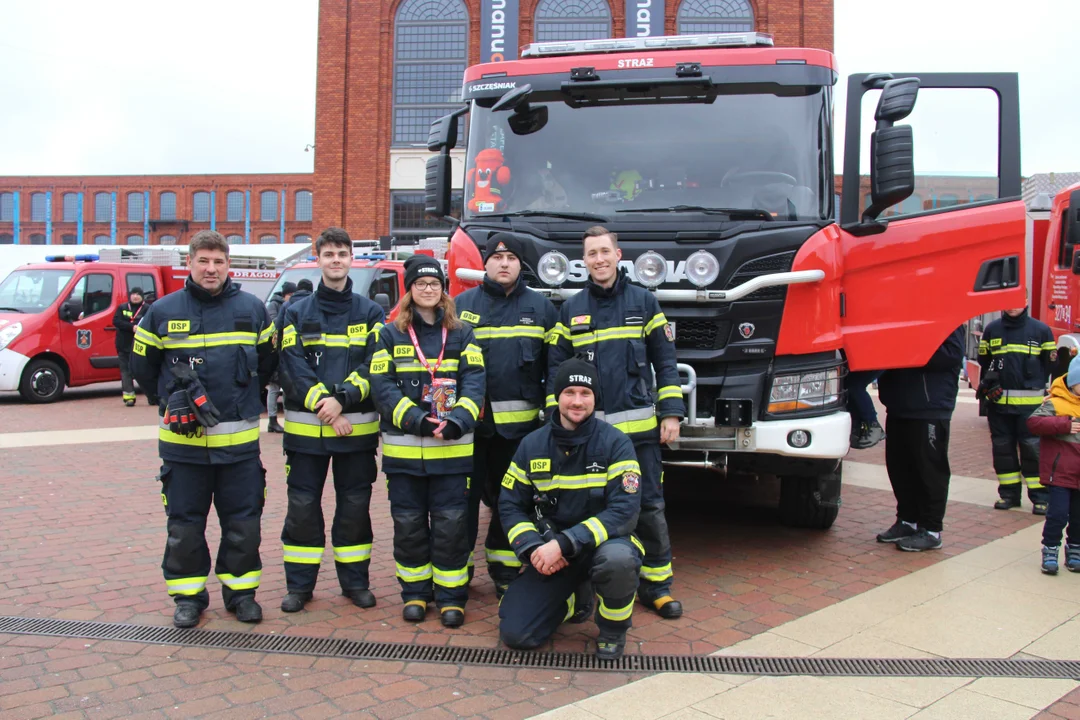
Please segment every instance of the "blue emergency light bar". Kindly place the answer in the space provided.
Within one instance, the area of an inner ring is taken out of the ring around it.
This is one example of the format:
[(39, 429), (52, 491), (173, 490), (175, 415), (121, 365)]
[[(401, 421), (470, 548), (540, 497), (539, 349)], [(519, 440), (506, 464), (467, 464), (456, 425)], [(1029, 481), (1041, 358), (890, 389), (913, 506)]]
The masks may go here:
[(46, 256), (45, 261), (48, 262), (94, 262), (99, 261), (99, 255), (84, 254), (82, 255), (68, 256), (56, 255)]
[(359, 260), (366, 260), (381, 261), (386, 260), (386, 256), (381, 254), (357, 254), (359, 255), (354, 255), (354, 259)]

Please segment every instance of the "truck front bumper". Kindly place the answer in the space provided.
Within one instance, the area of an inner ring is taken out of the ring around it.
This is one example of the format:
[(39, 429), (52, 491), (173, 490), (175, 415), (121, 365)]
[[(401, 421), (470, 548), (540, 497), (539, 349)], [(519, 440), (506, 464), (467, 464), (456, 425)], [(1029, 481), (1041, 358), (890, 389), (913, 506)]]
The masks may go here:
[(18, 391), (23, 371), (30, 359), (26, 356), (9, 349), (0, 350), (0, 391)]
[(840, 411), (824, 416), (781, 420), (757, 421), (748, 427), (715, 427), (711, 418), (696, 419), (693, 424), (684, 423), (681, 430), (679, 442), (670, 445), (671, 449), (683, 452), (734, 453), (762, 453), (807, 459), (840, 459), (846, 455), (850, 446), (851, 419), (847, 412)]

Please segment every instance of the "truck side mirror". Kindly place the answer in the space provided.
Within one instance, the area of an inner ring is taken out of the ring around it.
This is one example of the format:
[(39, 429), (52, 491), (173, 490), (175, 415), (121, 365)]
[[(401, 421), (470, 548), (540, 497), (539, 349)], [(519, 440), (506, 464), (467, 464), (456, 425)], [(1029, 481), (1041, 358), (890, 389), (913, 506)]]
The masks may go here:
[(438, 152), (444, 149), (450, 150), (456, 147), (458, 134), (458, 114), (453, 113), (439, 118), (432, 122), (429, 132), (429, 136), (427, 144), (429, 151)]
[(58, 314), (61, 320), (68, 322), (72, 322), (77, 319), (82, 310), (82, 304), (80, 300), (74, 298), (69, 298), (60, 306)]
[(425, 214), (440, 218), (448, 218), (450, 214), (451, 176), (452, 161), (449, 152), (457, 145), (458, 119), (468, 111), (467, 105), (434, 121), (429, 132), (428, 149), (439, 154), (427, 160), (425, 178)]
[(389, 295), (386, 293), (376, 293), (374, 297), (374, 302), (382, 308), (387, 313), (391, 308)]
[(871, 202), (862, 215), (862, 223), (869, 223), (875, 220), (885, 209), (903, 201), (913, 193), (915, 188), (915, 174), (913, 160), (913, 139), (912, 128), (908, 125), (895, 127), (894, 123), (907, 117), (913, 110), (920, 84), (917, 77), (885, 81), (875, 113), (876, 128), (871, 137)]

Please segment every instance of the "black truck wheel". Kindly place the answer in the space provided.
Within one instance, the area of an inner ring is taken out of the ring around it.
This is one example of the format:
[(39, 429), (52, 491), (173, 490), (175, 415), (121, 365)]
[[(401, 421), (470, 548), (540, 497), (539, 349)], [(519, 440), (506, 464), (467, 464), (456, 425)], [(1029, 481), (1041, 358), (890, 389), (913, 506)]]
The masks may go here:
[(42, 358), (31, 361), (24, 370), (20, 384), (19, 391), (24, 400), (31, 403), (49, 403), (57, 401), (61, 396), (65, 388), (66, 378), (63, 368), (54, 361)]
[(781, 476), (779, 511), (780, 522), (787, 526), (797, 528), (826, 529), (831, 527), (837, 517), (841, 501), (840, 494), (842, 467), (838, 465), (835, 471), (817, 476)]

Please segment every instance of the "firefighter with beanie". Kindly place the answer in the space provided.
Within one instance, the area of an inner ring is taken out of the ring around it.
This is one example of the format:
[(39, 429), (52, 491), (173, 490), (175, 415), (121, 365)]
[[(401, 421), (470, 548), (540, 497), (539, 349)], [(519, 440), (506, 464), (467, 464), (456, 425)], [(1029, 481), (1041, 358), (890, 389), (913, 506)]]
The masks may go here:
[(376, 599), (369, 589), (369, 569), (373, 538), (369, 509), (372, 489), (377, 472), (375, 455), (378, 444), (378, 416), (371, 400), (368, 376), (370, 359), (385, 319), (383, 310), (368, 298), (355, 294), (349, 273), (353, 257), (353, 244), (345, 229), (329, 227), (316, 240), (315, 249), (322, 279), (311, 300), (290, 306), (280, 318), (283, 326), (279, 372), (285, 400), (284, 444), (289, 502), (282, 537), (287, 594), (280, 605), (284, 612), (299, 612), (312, 597), (325, 547), (325, 527), (321, 498), (331, 463), (337, 504), (330, 536), (341, 594), (363, 609), (375, 606)]
[(547, 641), (562, 622), (575, 614), (575, 590), (585, 581), (591, 581), (599, 600), (594, 616), (599, 629), (597, 657), (615, 660), (623, 655), (645, 550), (632, 532), (637, 522), (641, 499), (641, 471), (632, 441), (615, 427), (598, 420), (595, 414), (595, 391), (600, 381), (595, 366), (582, 360), (570, 358), (556, 370), (553, 391), (558, 400), (549, 422), (523, 439), (503, 479), (499, 507), (514, 551), (527, 568), (509, 587), (499, 609), (501, 641), (513, 649), (533, 649)]
[(188, 251), (189, 274), (184, 289), (167, 295), (150, 306), (135, 332), (132, 369), (140, 385), (159, 398), (162, 420), (158, 431), (162, 492), (167, 517), (168, 537), (162, 564), (168, 592), (175, 599), (174, 626), (194, 627), (210, 599), (205, 586), (212, 565), (204, 531), (212, 502), (222, 527), (215, 569), (227, 609), (243, 622), (260, 622), (263, 613), (254, 596), (261, 580), (261, 520), (265, 498), (265, 472), (260, 461), (259, 419), (262, 408), (261, 392), (278, 362), (272, 346), (273, 327), (263, 304), (256, 297), (239, 289), (229, 276), (229, 247), (222, 234), (207, 229), (194, 235)]
[[(549, 353), (549, 379), (553, 378), (561, 362), (572, 356), (584, 358), (594, 366), (599, 385), (596, 389), (596, 416), (626, 433), (634, 443), (641, 466), (641, 510), (636, 532), (646, 549), (638, 598), (663, 618), (672, 619), (682, 616), (682, 604), (671, 597), (672, 559), (662, 486), (661, 444), (678, 441), (685, 408), (677, 368), (673, 333), (653, 293), (632, 283), (618, 265), (622, 257), (615, 234), (598, 225), (587, 230), (583, 237), (583, 259), (590, 276), (585, 288), (563, 303)], [(556, 404), (555, 396), (547, 396), (547, 406)]]
[(1051, 330), (1047, 325), (1030, 317), (1026, 307), (1003, 311), (1001, 318), (986, 325), (978, 347), (981, 378), (977, 396), (984, 401), (991, 435), (993, 463), (999, 482), (999, 500), (994, 504), (995, 509), (1007, 510), (1021, 505), (1022, 483), (1026, 484), (1034, 515), (1045, 515), (1047, 511), (1048, 492), (1039, 481), (1039, 439), (1028, 430), (1027, 419), (1043, 402), (1051, 368), (1056, 359), (1056, 344)]
[(471, 328), (458, 320), (453, 299), (445, 292), (445, 277), (439, 263), (429, 256), (415, 255), (405, 262), (405, 293), (397, 307), (396, 320), (382, 329), (370, 367), (371, 388), (381, 420), (383, 462), (394, 527), (394, 557), (404, 603), (404, 620), (417, 623), (425, 619), (427, 603), (434, 600), (444, 627), (462, 626), (468, 591), (468, 563), (471, 549), (467, 542), (468, 486), (473, 467), (473, 432), (485, 397), (484, 357)]
[(482, 285), (460, 294), (455, 300), (460, 319), (473, 327), (476, 340), (488, 361), (485, 403), (476, 433), (474, 462), (469, 501), (469, 548), (473, 548), (477, 539), (481, 499), (492, 508), (485, 544), (487, 567), (498, 596), (502, 597), (509, 583), (519, 575), (521, 563), (510, 549), (498, 512), (499, 486), (522, 438), (539, 426), (539, 413), (544, 404), (547, 344), (557, 320), (557, 311), (549, 300), (527, 286), (521, 273), (524, 250), (522, 240), (511, 233), (500, 232), (489, 236), (484, 255), (486, 275)]
[(131, 367), (131, 354), (133, 345), (135, 328), (139, 323), (147, 310), (148, 306), (144, 301), (141, 288), (135, 287), (129, 291), (129, 302), (119, 306), (113, 318), (113, 324), (116, 329), (115, 346), (118, 354), (122, 388), (122, 398), (125, 405), (132, 408), (136, 402), (136, 396)]

